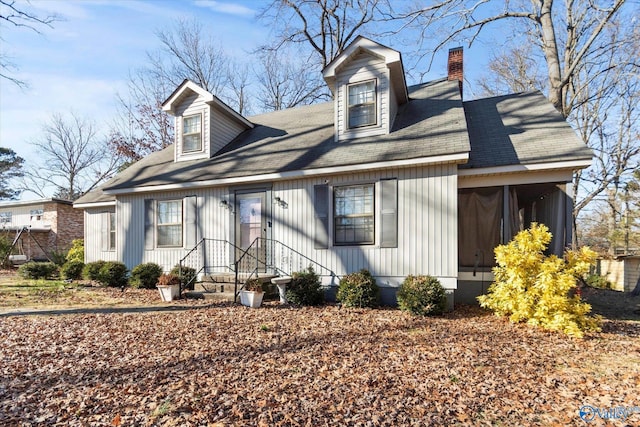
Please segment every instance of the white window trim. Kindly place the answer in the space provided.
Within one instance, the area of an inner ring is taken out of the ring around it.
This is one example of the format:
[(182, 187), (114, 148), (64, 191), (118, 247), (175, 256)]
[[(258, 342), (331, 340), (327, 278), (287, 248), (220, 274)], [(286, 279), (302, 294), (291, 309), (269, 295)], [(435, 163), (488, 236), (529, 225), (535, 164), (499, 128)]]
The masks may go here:
[[(345, 127), (345, 131), (356, 133), (359, 131), (366, 130), (380, 126), (380, 109), (379, 86), (378, 80), (374, 78), (351, 83), (350, 83), (345, 86), (345, 115), (344, 119)], [(367, 104), (358, 104), (350, 105), (349, 93), (349, 89), (354, 86), (363, 85), (371, 82), (374, 82), (374, 100), (375, 122), (369, 124), (357, 126), (350, 126), (350, 109), (353, 107)]]
[[(170, 249), (175, 248), (179, 248), (183, 247), (184, 243), (184, 204), (182, 199), (167, 199), (163, 200), (155, 200), (154, 224), (155, 242), (155, 247), (161, 249), (168, 248)], [(159, 221), (159, 203), (169, 203), (174, 202), (179, 204), (180, 208), (180, 222), (160, 224)], [(174, 226), (179, 225), (181, 229), (180, 234), (180, 240), (179, 244), (175, 245), (160, 245), (158, 241), (160, 233), (158, 231), (160, 227), (167, 226)]]
[[(182, 116), (181, 121), (181, 148), (182, 154), (188, 155), (196, 153), (202, 153), (204, 150), (204, 136), (203, 134), (204, 116), (201, 111), (200, 113), (191, 114)], [(200, 127), (199, 132), (185, 133), (185, 120), (196, 116), (200, 117)], [(200, 134), (200, 148), (193, 150), (185, 150), (184, 140), (186, 136), (197, 135), (195, 134)]]

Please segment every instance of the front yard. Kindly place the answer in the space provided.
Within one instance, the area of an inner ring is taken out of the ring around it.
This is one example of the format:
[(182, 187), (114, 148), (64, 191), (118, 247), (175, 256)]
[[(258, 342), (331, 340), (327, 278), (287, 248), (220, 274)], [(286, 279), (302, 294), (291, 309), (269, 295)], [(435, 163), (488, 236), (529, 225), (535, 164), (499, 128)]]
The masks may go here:
[[(638, 388), (640, 381), (640, 321), (632, 318), (605, 320), (602, 332), (580, 340), (509, 323), (474, 307), (461, 307), (442, 317), (418, 318), (394, 309), (350, 310), (333, 305), (316, 308), (283, 308), (272, 302), (259, 310), (228, 304), (196, 305), (185, 311), (129, 312), (0, 316), (0, 425), (9, 425), (387, 425), (582, 425), (579, 412), (586, 404), (595, 409), (627, 408), (626, 420), (610, 420), (608, 425), (636, 425), (640, 423)], [(596, 415), (591, 425), (603, 425), (604, 421)]]

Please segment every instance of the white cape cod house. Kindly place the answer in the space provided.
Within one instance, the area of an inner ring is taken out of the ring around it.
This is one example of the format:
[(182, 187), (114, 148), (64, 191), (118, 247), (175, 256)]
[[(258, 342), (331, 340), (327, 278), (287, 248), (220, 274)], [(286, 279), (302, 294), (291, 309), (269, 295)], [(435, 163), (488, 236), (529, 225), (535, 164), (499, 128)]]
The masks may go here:
[(558, 254), (571, 240), (571, 184), (573, 171), (589, 166), (593, 154), (540, 92), (524, 93), (462, 102), (462, 49), (450, 50), (448, 78), (407, 87), (400, 52), (360, 36), (322, 72), (335, 98), (331, 102), (279, 111), (245, 118), (191, 81), (184, 81), (163, 104), (163, 109), (175, 116), (176, 143), (130, 166), (99, 189), (76, 200), (75, 207), (85, 209), (85, 261), (120, 260), (130, 267), (153, 261), (168, 271), (179, 262), (195, 267), (201, 275), (238, 269), (240, 258), (256, 272), (288, 274), (312, 264), (327, 285), (337, 285), (336, 277), (365, 268), (370, 270), (382, 288), (383, 302), (394, 303), (396, 289), (408, 274), (428, 274), (438, 278), (446, 289), (455, 292), (456, 302), (470, 302), (490, 284), (493, 248), (533, 221), (547, 223), (554, 236), (551, 249)]

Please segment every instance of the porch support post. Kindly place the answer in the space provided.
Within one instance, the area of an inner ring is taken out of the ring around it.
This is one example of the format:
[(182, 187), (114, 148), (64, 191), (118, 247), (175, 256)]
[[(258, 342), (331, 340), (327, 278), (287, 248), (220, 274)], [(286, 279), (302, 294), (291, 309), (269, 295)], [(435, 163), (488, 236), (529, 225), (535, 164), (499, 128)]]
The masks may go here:
[(573, 209), (574, 205), (573, 196), (573, 182), (569, 182), (564, 185), (565, 201), (565, 213), (566, 217), (565, 222), (565, 247), (570, 247), (575, 250), (573, 239)]
[(503, 215), (502, 244), (508, 243), (511, 238), (511, 234), (510, 225), (511, 224), (510, 217), (510, 206), (509, 185), (503, 185)]

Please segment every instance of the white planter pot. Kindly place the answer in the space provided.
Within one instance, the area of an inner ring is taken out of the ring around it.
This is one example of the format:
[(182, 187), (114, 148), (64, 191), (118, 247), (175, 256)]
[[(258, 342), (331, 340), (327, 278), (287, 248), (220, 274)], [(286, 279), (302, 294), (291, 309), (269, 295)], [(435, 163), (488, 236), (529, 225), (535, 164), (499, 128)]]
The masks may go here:
[(166, 302), (171, 301), (175, 299), (179, 296), (180, 285), (162, 285), (157, 287), (160, 293), (161, 299)]
[(240, 293), (241, 304), (253, 308), (257, 308), (261, 306), (264, 294), (264, 292), (260, 292), (243, 290)]

